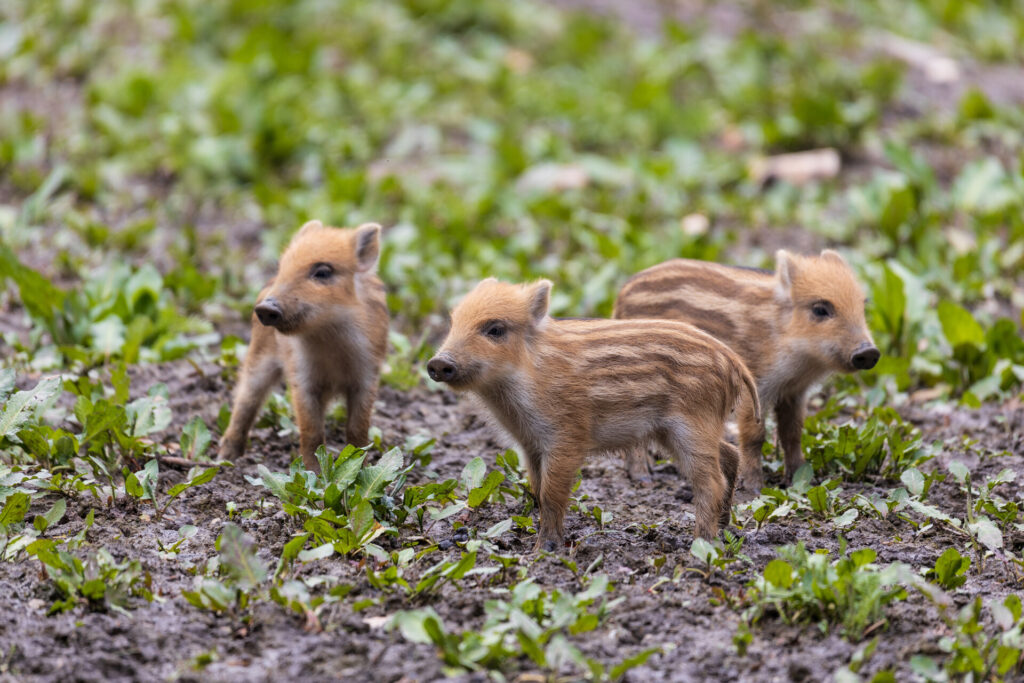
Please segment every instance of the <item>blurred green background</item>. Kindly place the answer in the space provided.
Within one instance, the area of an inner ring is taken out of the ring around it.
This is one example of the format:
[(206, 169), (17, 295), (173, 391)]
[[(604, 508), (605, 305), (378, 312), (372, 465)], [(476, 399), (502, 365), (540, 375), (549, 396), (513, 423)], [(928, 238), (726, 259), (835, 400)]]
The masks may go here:
[[(977, 404), (1018, 394), (1024, 377), (1024, 210), (1024, 4), (1020, 0), (809, 2), (535, 2), (411, 0), (400, 1), (10, 0), (0, 7), (0, 299), (5, 364), (25, 369), (83, 368), (115, 358), (133, 362), (232, 352), (255, 298), (291, 233), (309, 217), (344, 226), (371, 219), (386, 225), (382, 270), (395, 320), (391, 382), (406, 387), (418, 381), (415, 363), (444, 330), (446, 309), (481, 276), (520, 280), (542, 276), (555, 280), (555, 314), (608, 315), (618, 287), (632, 273), (670, 257), (684, 256), (771, 267), (776, 248), (807, 252), (837, 246), (861, 273), (872, 296), (869, 319), (885, 358), (876, 370), (847, 383), (892, 393), (929, 389), (928, 398)], [(839, 170), (801, 179), (783, 168), (765, 176), (766, 158), (824, 147), (839, 155)]]

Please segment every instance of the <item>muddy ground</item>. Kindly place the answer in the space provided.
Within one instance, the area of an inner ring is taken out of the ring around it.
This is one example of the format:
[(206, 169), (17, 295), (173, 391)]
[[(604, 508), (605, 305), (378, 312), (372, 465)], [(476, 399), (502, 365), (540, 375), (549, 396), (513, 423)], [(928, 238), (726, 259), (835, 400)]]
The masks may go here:
[[(388, 680), (436, 680), (444, 676), (433, 647), (408, 644), (399, 634), (380, 627), (381, 617), (411, 605), (395, 598), (361, 612), (351, 610), (351, 600), (379, 595), (366, 581), (361, 563), (336, 557), (306, 565), (304, 573), (331, 575), (356, 586), (351, 597), (321, 613), (322, 632), (309, 632), (303, 619), (268, 602), (257, 606), (251, 625), (196, 610), (180, 596), (194, 584), (187, 567), (202, 564), (215, 553), (213, 544), (227, 517), (227, 502), (258, 511), (263, 490), (245, 481), (259, 463), (284, 471), (294, 450), (294, 436), (278, 437), (268, 428), (256, 430), (245, 457), (205, 486), (188, 491), (163, 520), (154, 521), (151, 509), (123, 500), (108, 508), (87, 499), (70, 500), (67, 515), (54, 536), (77, 534), (89, 509), (96, 507), (96, 521), (88, 537), (91, 544), (106, 546), (117, 559), (137, 558), (151, 575), (158, 599), (138, 605), (129, 615), (75, 611), (51, 617), (44, 616), (55, 595), (34, 561), (0, 564), (0, 636), (5, 645), (0, 670), (6, 680)], [(579, 493), (614, 516), (603, 531), (578, 513), (568, 514), (566, 553), (582, 568), (601, 558), (600, 569), (616, 581), (616, 595), (625, 598), (601, 628), (576, 641), (586, 654), (610, 665), (643, 648), (660, 646), (666, 649), (626, 675), (626, 680), (817, 680), (849, 660), (857, 645), (813, 627), (788, 626), (772, 618), (763, 621), (746, 656), (738, 656), (731, 640), (739, 622), (737, 611), (712, 602), (717, 589), (739, 600), (752, 573), (748, 567), (733, 576), (718, 572), (707, 582), (694, 572), (650, 590), (660, 577), (671, 576), (675, 565), (697, 566), (690, 554), (693, 515), (673, 467), (657, 465), (652, 489), (639, 488), (626, 478), (620, 462), (607, 457), (587, 464)], [(441, 478), (457, 477), (466, 461), (479, 454), (491, 465), (502, 448), (471, 405), (450, 394), (419, 389), (409, 393), (383, 390), (375, 421), (389, 444), (421, 432), (439, 437), (431, 466)], [(913, 408), (904, 411), (931, 438), (948, 443), (931, 467), (951, 458), (962, 458), (979, 478), (1006, 468), (1023, 469), (1024, 408), (1010, 404), (971, 412)], [(905, 673), (910, 655), (934, 650), (944, 630), (931, 604), (918, 593), (888, 609), (889, 623), (866, 670), (893, 667)], [(211, 422), (230, 391), (213, 366), (200, 370), (185, 362), (149, 367), (134, 379), (133, 394), (160, 380), (170, 387), (176, 421), (167, 434), (171, 443), (187, 416), (199, 413)], [(882, 563), (901, 561), (916, 567), (930, 566), (945, 547), (963, 547), (963, 539), (939, 528), (919, 536), (905, 520), (864, 520), (846, 534), (852, 548), (873, 547)], [(742, 530), (743, 550), (760, 569), (774, 556), (776, 546), (803, 540), (810, 548), (837, 549), (837, 538), (830, 526), (789, 520)], [(493, 590), (468, 579), (459, 590), (449, 585), (430, 603), (448, 624), (468, 629), (483, 622), (483, 602), (494, 596)], [(260, 557), (271, 567), (298, 524), (275, 504), (238, 524), (258, 542)], [(549, 587), (580, 590), (577, 577), (556, 558), (531, 556), (532, 537), (511, 530), (498, 541), (505, 551), (523, 555), (533, 577)], [(959, 606), (979, 594), (993, 599), (1019, 587), (1009, 564), (993, 556), (952, 597)], [(461, 518), (478, 531), (523, 510), (518, 504), (490, 504)], [(188, 523), (200, 528), (176, 559), (161, 559), (157, 542), (174, 543), (179, 526)], [(932, 491), (930, 501), (951, 512), (965, 508), (964, 495), (948, 481)], [(979, 460), (959, 448), (966, 434), (990, 451), (1012, 451), (1016, 454)], [(445, 544), (451, 528), (438, 524), (429, 535), (445, 547), (447, 559), (459, 558), (459, 545)], [(886, 485), (845, 484), (846, 491), (886, 494)], [(192, 658), (214, 651), (215, 660), (199, 673), (189, 666)], [(163, 468), (160, 488), (182, 479), (182, 472)], [(1002, 485), (1000, 493), (1011, 500), (1019, 495), (1019, 483)], [(333, 447), (342, 446), (342, 425), (334, 423), (330, 433)], [(665, 555), (668, 562), (656, 570), (650, 560)], [(519, 673), (528, 674), (534, 667), (524, 658)], [(410, 580), (429, 563), (419, 563), (409, 576)], [(1007, 544), (1016, 548), (1024, 539), (1014, 537)]]
[[(88, 535), (90, 546), (108, 548), (117, 560), (138, 559), (151, 576), (157, 600), (138, 603), (129, 615), (76, 610), (55, 616), (45, 616), (56, 595), (36, 562), (0, 563), (0, 680), (120, 681), (173, 679), (215, 681), (307, 680), (428, 681), (445, 677), (434, 647), (408, 644), (397, 631), (383, 629), (381, 617), (418, 605), (392, 597), (360, 613), (351, 609), (352, 600), (381, 595), (367, 583), (363, 565), (337, 556), (305, 566), (303, 573), (328, 575), (355, 586), (352, 597), (323, 611), (317, 633), (301, 617), (261, 600), (250, 623), (197, 610), (180, 596), (195, 583), (190, 570), (215, 555), (214, 542), (228, 517), (227, 503), (258, 513), (233, 519), (258, 542), (260, 556), (271, 568), (299, 524), (276, 503), (260, 508), (266, 491), (245, 481), (261, 462), (277, 472), (288, 469), (298, 437), (257, 428), (244, 458), (222, 471), (212, 483), (186, 492), (162, 520), (154, 520), (152, 510), (123, 499), (108, 507), (85, 497), (69, 500), (66, 517), (48, 535), (65, 538), (79, 532), (90, 509), (95, 509), (95, 523)], [(778, 546), (803, 541), (811, 548), (837, 549), (839, 541), (831, 525), (791, 519), (737, 531), (753, 564), (732, 575), (718, 571), (709, 581), (691, 572), (651, 590), (678, 565), (697, 566), (688, 551), (693, 538), (693, 511), (672, 465), (657, 465), (652, 489), (630, 483), (619, 461), (609, 457), (587, 464), (579, 494), (613, 515), (605, 529), (574, 511), (567, 516), (568, 555), (582, 568), (595, 563), (616, 582), (615, 595), (624, 598), (600, 628), (573, 641), (588, 655), (609, 666), (649, 646), (665, 649), (625, 676), (628, 681), (752, 680), (819, 681), (847, 662), (858, 646), (834, 632), (824, 636), (816, 626), (789, 626), (774, 618), (761, 621), (747, 655), (739, 656), (731, 640), (741, 619), (736, 609), (713, 602), (723, 594), (741, 601), (746, 583), (772, 559)], [(383, 389), (374, 420), (386, 444), (401, 444), (408, 436), (424, 433), (437, 438), (431, 467), (441, 479), (457, 477), (468, 460), (481, 455), (491, 468), (502, 447), (468, 401), (422, 388), (407, 393)], [(1018, 401), (969, 411), (956, 406), (908, 404), (899, 411), (944, 447), (924, 469), (943, 468), (950, 459), (962, 459), (978, 480), (1007, 467), (1024, 474), (1024, 410)], [(195, 414), (211, 425), (231, 392), (230, 380), (215, 366), (180, 362), (135, 368), (132, 385), (133, 399), (158, 381), (168, 385), (175, 421), (163, 438), (175, 444), (182, 425)], [(900, 681), (910, 677), (909, 660), (913, 654), (939, 654), (936, 643), (947, 632), (927, 598), (911, 591), (906, 601), (892, 604), (875, 653), (861, 673), (894, 668)], [(852, 548), (874, 547), (880, 563), (902, 561), (916, 568), (930, 567), (947, 547), (964, 548), (964, 540), (939, 525), (919, 536), (908, 522), (892, 517), (882, 520), (863, 519), (845, 534)], [(483, 605), (495, 591), (472, 579), (446, 586), (430, 604), (451, 628), (471, 629), (483, 623)], [(972, 567), (965, 585), (951, 594), (958, 607), (982, 594), (988, 601), (1023, 588), (1009, 561), (995, 555)], [(579, 579), (556, 558), (530, 555), (533, 538), (512, 530), (498, 540), (505, 552), (522, 555), (536, 580), (548, 587), (580, 590)], [(559, 4), (605, 11), (630, 7), (622, 16), (640, 31), (653, 31), (663, 18), (658, 2), (615, 3), (586, 0), (565, 0)], [(520, 503), (488, 505), (461, 518), (478, 531), (522, 511)], [(929, 500), (947, 512), (964, 511), (967, 502), (957, 486), (949, 480), (934, 487)], [(183, 523), (199, 527), (177, 558), (162, 559), (157, 542), (173, 544)], [(431, 539), (448, 547), (434, 556), (457, 559), (461, 552), (445, 522), (432, 528)], [(1019, 77), (1012, 88), (1000, 88), (997, 75), (979, 74), (978, 83), (1004, 97), (1022, 98)], [(727, 4), (709, 16), (720, 31), (731, 32), (741, 20)], [(886, 494), (893, 483), (844, 483), (846, 493)], [(535, 667), (524, 657), (508, 677), (534, 681)], [(183, 479), (184, 471), (162, 467), (160, 490)], [(1004, 498), (1018, 499), (1024, 477), (997, 489)], [(234, 317), (217, 323), (221, 334), (240, 333), (245, 327)], [(742, 236), (737, 250), (750, 241), (774, 244), (783, 234)], [(343, 446), (343, 424), (330, 423), (330, 447)], [(810, 248), (820, 246), (817, 235), (786, 233), (785, 242), (810, 240)], [(959, 99), (948, 92), (925, 93), (932, 104)], [(225, 226), (229, 234), (254, 235), (259, 226)], [(213, 661), (197, 672), (192, 659), (211, 652)], [(1019, 555), (1024, 537), (1006, 537), (1007, 547)], [(926, 88), (910, 69), (908, 91)], [(415, 565), (407, 576), (411, 583), (430, 562)], [(979, 460), (977, 452), (1012, 453)], [(657, 570), (651, 561), (662, 555), (668, 560)], [(485, 674), (463, 675), (463, 680), (485, 680)], [(964, 436), (976, 441), (974, 449), (964, 449)]]

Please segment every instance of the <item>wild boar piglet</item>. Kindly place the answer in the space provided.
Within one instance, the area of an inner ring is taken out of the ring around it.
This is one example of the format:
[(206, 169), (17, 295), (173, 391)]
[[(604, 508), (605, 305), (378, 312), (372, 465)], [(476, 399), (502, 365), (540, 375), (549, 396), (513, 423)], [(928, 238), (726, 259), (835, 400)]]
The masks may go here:
[[(865, 295), (854, 273), (839, 253), (827, 249), (817, 256), (799, 256), (781, 250), (776, 253), (776, 271), (727, 266), (709, 262), (681, 259), (671, 260), (638, 273), (625, 283), (616, 300), (614, 317), (619, 319), (658, 318), (690, 322), (725, 343), (741, 357), (756, 379), (761, 403), (765, 410), (774, 407), (788, 479), (804, 461), (801, 445), (807, 390), (834, 372), (848, 373), (873, 368), (881, 357), (865, 321)], [(766, 435), (764, 425), (749, 412), (739, 413), (740, 478), (744, 485), (759, 491), (762, 485), (761, 450)], [(628, 469), (635, 480), (649, 478), (646, 452), (635, 449), (627, 453)]]
[(309, 221), (298, 231), (281, 257), (276, 275), (259, 296), (252, 317), (252, 337), (235, 393), (230, 424), (221, 441), (220, 456), (231, 460), (243, 454), (248, 434), (270, 389), (284, 377), (288, 383), (299, 433), (301, 455), (306, 468), (318, 469), (314, 452), (324, 441), (324, 415), (331, 399), (344, 395), (347, 407), (346, 441), (357, 446), (366, 446), (381, 366), (385, 358), (389, 320), (384, 285), (375, 273), (380, 249), (380, 225), (369, 223), (353, 229), (326, 227), (319, 221)]
[(552, 550), (563, 544), (565, 514), (575, 474), (589, 454), (620, 450), (656, 441), (673, 455), (694, 484), (697, 536), (712, 538), (728, 519), (738, 459), (737, 451), (726, 444), (720, 447), (725, 420), (737, 402), (750, 403), (753, 414), (758, 412), (755, 382), (739, 358), (728, 347), (692, 326), (670, 321), (558, 320), (548, 316), (551, 283), (545, 280), (522, 286), (487, 279), (478, 284), (452, 311), (450, 332), (436, 356), (427, 363), (430, 376), (455, 390), (473, 392), (521, 449), (540, 514), (537, 548)]

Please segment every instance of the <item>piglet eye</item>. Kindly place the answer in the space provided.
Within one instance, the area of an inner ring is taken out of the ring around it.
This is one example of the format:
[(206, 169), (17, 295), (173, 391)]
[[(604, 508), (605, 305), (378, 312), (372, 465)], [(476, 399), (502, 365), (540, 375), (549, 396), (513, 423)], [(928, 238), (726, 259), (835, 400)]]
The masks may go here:
[(315, 280), (322, 281), (326, 281), (332, 277), (334, 273), (334, 269), (328, 264), (317, 264), (311, 269), (310, 277)]
[(486, 337), (497, 340), (505, 337), (507, 331), (505, 326), (500, 323), (494, 323), (487, 326), (484, 331)]
[(811, 311), (815, 318), (822, 320), (830, 318), (834, 316), (834, 307), (829, 301), (819, 301), (812, 304)]

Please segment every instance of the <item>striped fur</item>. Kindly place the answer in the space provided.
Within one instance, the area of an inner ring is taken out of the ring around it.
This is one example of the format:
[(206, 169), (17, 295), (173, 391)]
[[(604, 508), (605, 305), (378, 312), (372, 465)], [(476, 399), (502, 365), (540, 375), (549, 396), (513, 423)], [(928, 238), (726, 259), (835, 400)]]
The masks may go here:
[[(869, 349), (877, 353), (865, 321), (863, 291), (852, 271), (839, 254), (828, 249), (817, 256), (801, 257), (781, 251), (777, 254), (777, 272), (764, 271), (682, 259), (671, 260), (638, 273), (624, 285), (615, 304), (615, 319), (660, 318), (689, 322), (720, 339), (738, 353), (756, 379), (762, 407), (775, 409), (789, 477), (804, 460), (800, 444), (808, 388), (834, 372), (853, 372), (853, 354)], [(741, 478), (749, 487), (760, 490), (763, 480), (759, 458), (765, 435), (763, 423), (753, 421), (750, 414), (740, 414)], [(630, 475), (643, 479), (647, 472), (646, 454), (634, 450), (627, 457)], [(825, 319), (814, 314), (814, 306), (825, 302), (835, 314)]]
[(452, 327), (441, 349), (427, 366), (432, 376), (447, 382), (453, 389), (471, 391), (483, 401), (501, 427), (522, 447), (533, 491), (538, 497), (541, 519), (538, 546), (553, 549), (562, 542), (564, 517), (574, 476), (588, 454), (626, 449), (654, 442), (672, 452), (695, 485), (698, 536), (713, 537), (728, 517), (739, 454), (727, 443), (719, 449), (725, 420), (738, 402), (757, 412), (756, 388), (752, 377), (736, 354), (709, 335), (689, 325), (670, 321), (556, 320), (547, 316), (550, 282), (543, 281), (530, 285), (513, 285), (490, 279), (481, 282), (452, 312)]
[[(258, 296), (257, 307), (273, 300), (280, 311), (281, 320), (273, 326), (262, 325), (255, 312), (252, 317), (252, 339), (235, 393), (231, 420), (220, 444), (220, 457), (232, 460), (242, 455), (248, 434), (270, 389), (284, 377), (291, 390), (293, 407), (300, 434), (300, 453), (307, 468), (319, 469), (313, 452), (324, 442), (324, 416), (330, 400), (344, 395), (347, 405), (346, 440), (359, 447), (369, 443), (368, 431), (379, 382), (380, 369), (385, 357), (389, 319), (384, 285), (376, 274), (379, 246), (380, 225), (366, 224), (354, 229), (327, 228), (319, 221), (311, 221), (301, 228), (282, 255), (276, 276)], [(319, 268), (321, 277), (312, 275)]]

